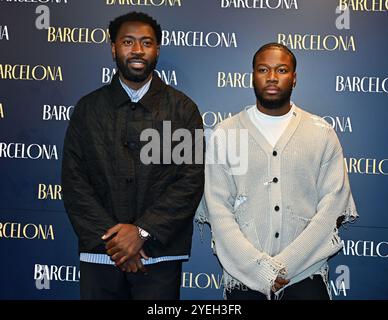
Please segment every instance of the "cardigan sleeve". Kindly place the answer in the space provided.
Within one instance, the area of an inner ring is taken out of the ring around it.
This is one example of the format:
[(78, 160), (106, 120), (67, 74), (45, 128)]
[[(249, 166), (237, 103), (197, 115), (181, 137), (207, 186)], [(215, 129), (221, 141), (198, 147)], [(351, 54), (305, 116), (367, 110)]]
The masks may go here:
[[(225, 271), (230, 275), (251, 289), (259, 291), (269, 296), (271, 291), (272, 286), (279, 273), (284, 269), (284, 265), (278, 262), (267, 254), (256, 249), (244, 235), (240, 229), (239, 225), (235, 218), (234, 211), (234, 204), (236, 197), (236, 187), (230, 166), (227, 163), (224, 158), (226, 148), (222, 143), (222, 129), (218, 128), (214, 133), (209, 140), (206, 156), (205, 175), (205, 190), (204, 194), (205, 206), (211, 228), (212, 235), (215, 246), (215, 251)], [(206, 221), (204, 213), (202, 211), (201, 221)]]
[(317, 182), (318, 198), (316, 213), (307, 226), (294, 241), (275, 257), (286, 266), (287, 272), (286, 278), (291, 279), (317, 262), (324, 260), (337, 253), (342, 247), (341, 240), (338, 235), (337, 223), (337, 219), (341, 217), (347, 222), (358, 217), (350, 188), (348, 176), (345, 169), (342, 149), (334, 130), (329, 130), (328, 141), (321, 164)]

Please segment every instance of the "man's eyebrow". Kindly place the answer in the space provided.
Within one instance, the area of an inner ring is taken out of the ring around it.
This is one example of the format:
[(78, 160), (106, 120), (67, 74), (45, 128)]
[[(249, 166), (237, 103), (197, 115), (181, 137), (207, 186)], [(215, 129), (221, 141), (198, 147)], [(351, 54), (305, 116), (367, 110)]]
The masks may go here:
[[(285, 64), (278, 64), (274, 66), (278, 67), (283, 66), (289, 67), (289, 65)], [(258, 66), (269, 66), (269, 64), (265, 63), (258, 63)]]
[[(123, 35), (119, 38), (129, 38), (136, 39), (136, 37), (132, 35), (126, 34), (127, 35)], [(142, 37), (137, 38), (139, 39), (143, 39), (141, 40), (146, 39), (151, 39), (152, 41), (153, 37), (149, 36), (144, 36)]]

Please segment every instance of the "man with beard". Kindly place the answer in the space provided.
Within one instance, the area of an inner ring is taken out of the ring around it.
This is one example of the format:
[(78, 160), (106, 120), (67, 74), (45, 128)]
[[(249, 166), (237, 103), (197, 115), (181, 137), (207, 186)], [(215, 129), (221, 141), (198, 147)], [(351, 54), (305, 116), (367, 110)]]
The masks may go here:
[[(207, 222), (211, 224), (213, 248), (223, 268), (225, 289), (227, 299), (330, 299), (330, 290), (327, 259), (341, 250), (341, 241), (338, 234), (339, 225), (355, 219), (357, 214), (344, 165), (342, 149), (334, 130), (321, 118), (307, 112), (290, 102), (291, 93), (296, 84), (296, 58), (288, 48), (276, 43), (269, 43), (260, 48), (255, 54), (253, 60), (253, 84), (256, 97), (256, 105), (247, 108), (235, 116), (220, 123), (210, 139), (206, 155), (205, 178), (205, 199), (197, 213), (197, 220), (202, 223)], [(236, 171), (237, 164), (232, 156), (240, 152), (240, 158), (247, 157), (247, 165), (243, 174), (241, 168)]]
[[(111, 83), (81, 98), (75, 108), (65, 137), (62, 168), (62, 181), (64, 205), (79, 241), (80, 263), (80, 286), (82, 299), (179, 299), (182, 261), (189, 258), (193, 228), (192, 219), (202, 195), (204, 182), (203, 161), (197, 164), (190, 161), (176, 162), (172, 150), (177, 142), (171, 141), (171, 131), (184, 128), (190, 137), (189, 152), (194, 160), (202, 156), (203, 150), (194, 148), (203, 139), (194, 140), (194, 132), (202, 129), (202, 120), (196, 104), (182, 93), (163, 83), (154, 70), (159, 56), (161, 39), (161, 27), (153, 18), (143, 13), (131, 12), (112, 20), (109, 26), (112, 55), (117, 64), (118, 71), (113, 78)], [(154, 149), (147, 150), (153, 154), (150, 161), (143, 149), (148, 146), (150, 129), (160, 137)]]

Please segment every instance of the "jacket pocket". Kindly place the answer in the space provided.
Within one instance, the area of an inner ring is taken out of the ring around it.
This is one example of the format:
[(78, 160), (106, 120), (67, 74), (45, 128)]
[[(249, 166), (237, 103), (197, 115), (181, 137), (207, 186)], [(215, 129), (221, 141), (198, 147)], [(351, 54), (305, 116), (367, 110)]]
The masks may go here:
[(249, 220), (241, 219), (239, 223), (240, 229), (248, 241), (257, 249), (261, 251), (262, 251), (262, 247), (259, 241), (259, 240), (256, 227), (256, 223), (255, 218)]
[(247, 240), (258, 250), (262, 251), (262, 247), (259, 240), (258, 233), (257, 235), (256, 221), (255, 217), (247, 216), (247, 204), (248, 198), (244, 195), (238, 195), (235, 200), (234, 205), (234, 213), (236, 221), (238, 224), (241, 231)]
[(289, 242), (291, 242), (299, 236), (308, 225), (312, 219), (301, 216), (295, 214), (292, 209), (288, 205), (286, 208), (286, 215), (284, 225), (284, 230), (283, 235), (284, 233), (285, 239)]

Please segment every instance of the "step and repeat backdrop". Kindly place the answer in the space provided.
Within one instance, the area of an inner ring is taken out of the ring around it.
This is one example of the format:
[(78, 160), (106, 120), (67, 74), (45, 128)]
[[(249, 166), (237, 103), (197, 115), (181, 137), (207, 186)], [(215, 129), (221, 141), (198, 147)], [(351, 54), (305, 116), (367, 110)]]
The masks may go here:
[[(163, 81), (189, 95), (199, 105), (205, 128), (211, 128), (224, 119), (255, 103), (251, 72), (252, 56), (259, 47), (268, 42), (279, 42), (294, 51), (298, 61), (298, 83), (291, 100), (308, 111), (324, 117), (335, 129), (343, 146), (346, 166), (360, 218), (340, 232), (344, 248), (330, 260), (330, 284), (334, 299), (388, 299), (388, 150), (387, 146), (388, 90), (388, 61), (387, 56), (388, 0), (192, 0), (0, 0), (0, 299), (78, 299), (80, 278), (76, 238), (63, 207), (60, 179), (63, 140), (74, 106), (80, 97), (101, 86), (108, 84), (116, 70), (111, 57), (107, 27), (110, 20), (131, 10), (146, 12), (158, 20), (163, 30), (161, 53), (157, 70)], [(223, 299), (221, 268), (210, 247), (210, 233), (208, 225), (201, 230), (196, 224), (191, 258), (183, 266), (181, 299)]]

